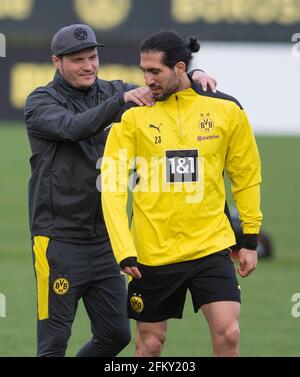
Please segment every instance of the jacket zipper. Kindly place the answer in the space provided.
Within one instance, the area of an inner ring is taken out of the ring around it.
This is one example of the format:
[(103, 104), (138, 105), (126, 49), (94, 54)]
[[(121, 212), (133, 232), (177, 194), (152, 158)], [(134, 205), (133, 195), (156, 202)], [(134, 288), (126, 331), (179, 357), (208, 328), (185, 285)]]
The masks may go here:
[(177, 108), (178, 116), (178, 129), (179, 135), (182, 140), (183, 136), (183, 130), (184, 132), (183, 128), (180, 109), (179, 103), (179, 99), (177, 95), (175, 95)]
[[(98, 199), (95, 214), (93, 227), (94, 235), (96, 236), (97, 234), (98, 214), (100, 214), (101, 202), (101, 194), (102, 193), (98, 192)], [(92, 144), (94, 148), (95, 153), (97, 158), (97, 163), (100, 157), (101, 159), (101, 156), (98, 151), (98, 150), (94, 137), (91, 137), (90, 139)], [(99, 175), (100, 173), (100, 169), (98, 169)], [(97, 191), (99, 190), (96, 187)], [(95, 169), (97, 165), (98, 164), (96, 164)], [(103, 221), (104, 223), (104, 218)], [(97, 102), (98, 104), (98, 101)]]
[(55, 219), (54, 209), (53, 196), (53, 186), (52, 177), (52, 173), (50, 173), (49, 184), (50, 182), (50, 208), (53, 222)]
[(49, 173), (50, 173), (49, 177), (50, 189), (49, 187), (50, 201), (50, 210), (53, 212), (51, 213), (53, 221), (55, 221), (54, 205), (53, 190), (53, 183), (52, 170), (54, 163), (55, 158), (57, 153), (58, 148), (58, 144), (56, 144), (51, 163), (49, 167)]

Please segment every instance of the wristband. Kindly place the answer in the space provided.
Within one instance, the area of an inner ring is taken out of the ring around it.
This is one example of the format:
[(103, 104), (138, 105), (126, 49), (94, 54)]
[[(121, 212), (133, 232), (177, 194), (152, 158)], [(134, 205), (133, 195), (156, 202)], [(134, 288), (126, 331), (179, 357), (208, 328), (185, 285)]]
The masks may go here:
[(188, 74), (191, 78), (192, 76), (194, 73), (194, 72), (199, 71), (204, 73), (206, 72), (201, 69), (197, 69), (199, 68), (195, 69), (189, 72), (188, 73)]
[(242, 247), (250, 250), (256, 250), (258, 245), (258, 234), (244, 234), (244, 238), (243, 245)]
[(120, 263), (120, 268), (121, 266), (122, 270), (127, 267), (136, 267), (138, 266), (137, 261), (137, 257), (130, 257), (123, 259)]

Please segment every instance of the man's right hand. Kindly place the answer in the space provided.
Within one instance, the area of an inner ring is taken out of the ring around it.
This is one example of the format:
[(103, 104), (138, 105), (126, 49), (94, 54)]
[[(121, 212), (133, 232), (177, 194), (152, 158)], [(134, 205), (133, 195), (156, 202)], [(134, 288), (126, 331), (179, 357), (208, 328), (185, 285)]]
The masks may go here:
[(239, 266), (237, 270), (240, 276), (244, 278), (245, 277), (246, 277), (256, 269), (258, 259), (256, 250), (250, 250), (245, 248), (241, 248), (239, 252)]
[(140, 106), (144, 106), (144, 105), (148, 106), (152, 106), (156, 103), (155, 102), (153, 98), (151, 90), (147, 87), (138, 87), (138, 88), (130, 90), (130, 91), (124, 93), (124, 99), (125, 103), (130, 102), (130, 101), (135, 103)]

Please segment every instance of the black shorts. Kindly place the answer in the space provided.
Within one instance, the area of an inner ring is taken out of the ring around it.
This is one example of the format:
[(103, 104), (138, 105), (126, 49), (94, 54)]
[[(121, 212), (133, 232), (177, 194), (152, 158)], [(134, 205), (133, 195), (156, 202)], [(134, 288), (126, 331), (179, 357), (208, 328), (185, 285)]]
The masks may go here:
[(233, 301), (240, 302), (240, 290), (233, 263), (230, 256), (230, 250), (228, 249), (195, 260), (160, 266), (147, 266), (139, 264), (139, 269), (142, 275), (142, 279), (132, 279), (128, 286), (128, 314), (130, 318), (143, 322), (157, 322), (165, 320), (169, 318), (182, 318), (183, 311), (187, 290), (189, 289), (191, 293), (194, 310), (196, 313), (202, 305), (219, 301)]

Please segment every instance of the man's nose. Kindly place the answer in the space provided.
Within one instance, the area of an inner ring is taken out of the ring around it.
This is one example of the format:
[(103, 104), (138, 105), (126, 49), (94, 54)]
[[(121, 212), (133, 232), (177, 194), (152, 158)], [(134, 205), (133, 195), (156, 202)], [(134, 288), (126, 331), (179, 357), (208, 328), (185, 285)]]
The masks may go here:
[(154, 79), (152, 74), (148, 73), (146, 73), (144, 74), (145, 84), (150, 87), (151, 86), (155, 83)]
[(92, 62), (91, 63), (88, 59), (87, 61), (85, 61), (83, 65), (83, 69), (87, 71), (93, 71), (94, 69)]

